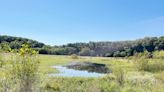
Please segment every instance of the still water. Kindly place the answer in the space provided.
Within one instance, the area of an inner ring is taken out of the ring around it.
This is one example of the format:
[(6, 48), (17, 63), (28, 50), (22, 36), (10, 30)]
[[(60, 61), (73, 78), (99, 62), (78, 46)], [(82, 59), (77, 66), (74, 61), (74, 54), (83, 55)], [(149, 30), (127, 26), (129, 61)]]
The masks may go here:
[(51, 76), (55, 76), (68, 77), (100, 77), (105, 76), (105, 74), (99, 73), (91, 72), (80, 70), (69, 69), (65, 67), (61, 66), (53, 66), (50, 68), (54, 68), (58, 70), (60, 72), (58, 73), (52, 74), (48, 74)]

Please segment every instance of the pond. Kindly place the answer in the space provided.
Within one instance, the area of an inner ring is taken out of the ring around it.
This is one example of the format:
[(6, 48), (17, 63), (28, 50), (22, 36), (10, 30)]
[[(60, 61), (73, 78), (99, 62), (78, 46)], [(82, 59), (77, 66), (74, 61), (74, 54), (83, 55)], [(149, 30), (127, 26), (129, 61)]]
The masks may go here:
[(58, 73), (52, 74), (48, 74), (53, 77), (57, 76), (66, 77), (101, 77), (106, 75), (107, 74), (92, 72), (90, 72), (86, 70), (77, 70), (68, 68), (64, 66), (53, 66), (50, 68), (54, 68), (58, 70), (60, 72)]

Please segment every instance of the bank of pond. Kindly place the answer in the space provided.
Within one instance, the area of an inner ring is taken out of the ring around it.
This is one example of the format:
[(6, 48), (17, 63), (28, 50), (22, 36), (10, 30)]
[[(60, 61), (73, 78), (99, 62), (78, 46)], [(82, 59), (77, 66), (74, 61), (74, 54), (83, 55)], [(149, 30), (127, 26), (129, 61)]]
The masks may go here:
[(52, 66), (50, 67), (56, 69), (60, 72), (56, 73), (52, 74), (54, 73), (52, 73), (48, 75), (52, 77), (54, 76), (55, 78), (55, 76), (68, 77), (102, 77), (106, 75), (107, 74), (111, 73), (111, 70), (106, 66), (108, 65), (98, 63), (84, 62), (79, 62), (75, 61), (77, 62), (73, 62), (66, 65), (58, 65)]

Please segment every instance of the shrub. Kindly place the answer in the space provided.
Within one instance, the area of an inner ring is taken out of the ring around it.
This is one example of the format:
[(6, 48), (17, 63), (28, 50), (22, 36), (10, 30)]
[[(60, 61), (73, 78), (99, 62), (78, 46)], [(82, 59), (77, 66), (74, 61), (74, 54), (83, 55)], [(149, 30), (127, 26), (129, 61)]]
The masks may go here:
[(114, 52), (113, 56), (116, 57), (120, 57), (120, 51), (115, 51), (117, 52)]
[(123, 57), (127, 56), (127, 53), (124, 51), (123, 50), (120, 54), (121, 57)]
[(111, 52), (107, 53), (106, 52), (105, 57), (112, 57), (113, 55), (113, 53), (109, 53)]
[(71, 57), (73, 59), (78, 59), (78, 56), (76, 54), (72, 54)]
[(45, 86), (45, 90), (50, 91), (50, 90), (55, 91), (60, 91), (60, 87), (58, 83), (55, 83), (51, 84), (47, 83)]
[(39, 74), (38, 68), (39, 66), (39, 62), (36, 57), (37, 52), (29, 47), (29, 46), (25, 44), (26, 45), (22, 45), (22, 48), (19, 50), (18, 55), (12, 64), (12, 68), (10, 74), (11, 72), (11, 80), (17, 82), (13, 85), (13, 88), (15, 84), (15, 87), (17, 87), (12, 89), (16, 91), (17, 92), (38, 92), (36, 91), (37, 87), (36, 86), (38, 82), (39, 77), (38, 73)]
[(136, 53), (134, 57), (137, 58), (144, 58), (142, 59), (152, 58), (153, 56), (153, 54), (151, 52), (145, 51), (142, 53)]

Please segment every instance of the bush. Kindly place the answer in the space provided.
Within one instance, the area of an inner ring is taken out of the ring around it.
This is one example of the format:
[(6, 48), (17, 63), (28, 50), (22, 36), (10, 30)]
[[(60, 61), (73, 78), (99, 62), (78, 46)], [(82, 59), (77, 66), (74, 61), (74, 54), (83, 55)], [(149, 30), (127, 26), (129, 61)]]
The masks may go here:
[(60, 87), (58, 83), (48, 84), (48, 82), (45, 86), (45, 90), (50, 91), (50, 90), (55, 91), (60, 91)]
[(113, 53), (107, 53), (106, 52), (105, 57), (113, 57)]
[(13, 60), (12, 58), (11, 64), (7, 67), (6, 71), (7, 71), (5, 75), (6, 75), (5, 77), (6, 81), (3, 83), (5, 83), (5, 87), (3, 87), (4, 89), (2, 90), (8, 90), (4, 92), (36, 92), (40, 89), (37, 87), (39, 82), (40, 82), (39, 79), (39, 73), (38, 69), (39, 65), (39, 62), (36, 57), (37, 52), (32, 49), (27, 45), (23, 45), (21, 49), (18, 52), (16, 56), (14, 56)]
[(142, 53), (136, 53), (134, 57), (136, 58), (140, 58), (145, 59), (154, 57), (153, 56), (153, 54), (151, 52), (145, 51)]
[(120, 51), (116, 51), (115, 53), (114, 51), (113, 57), (120, 57)]
[(120, 54), (121, 57), (123, 57), (127, 56), (126, 52), (124, 51), (123, 50)]
[(71, 57), (73, 59), (78, 59), (78, 56), (76, 54), (72, 54)]

